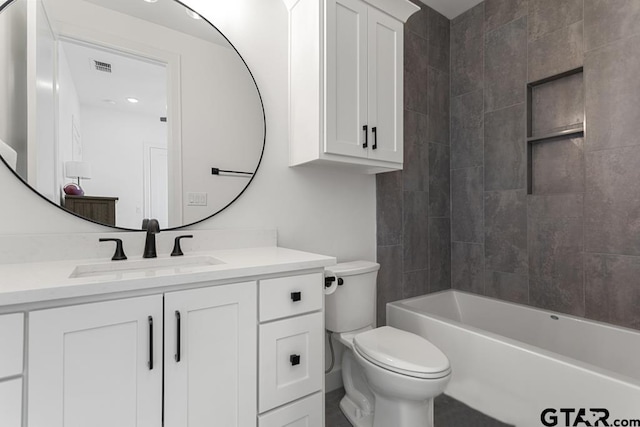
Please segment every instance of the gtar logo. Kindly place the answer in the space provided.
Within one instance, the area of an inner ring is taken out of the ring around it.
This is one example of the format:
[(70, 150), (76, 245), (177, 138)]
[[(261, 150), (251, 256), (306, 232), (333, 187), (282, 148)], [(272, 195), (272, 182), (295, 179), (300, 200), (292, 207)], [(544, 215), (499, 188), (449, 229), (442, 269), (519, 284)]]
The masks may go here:
[(557, 409), (551, 408), (547, 408), (541, 412), (541, 421), (543, 425), (548, 427), (561, 426), (571, 427), (580, 426), (590, 427), (603, 426), (610, 426), (609, 421), (609, 410), (602, 408), (561, 408)]

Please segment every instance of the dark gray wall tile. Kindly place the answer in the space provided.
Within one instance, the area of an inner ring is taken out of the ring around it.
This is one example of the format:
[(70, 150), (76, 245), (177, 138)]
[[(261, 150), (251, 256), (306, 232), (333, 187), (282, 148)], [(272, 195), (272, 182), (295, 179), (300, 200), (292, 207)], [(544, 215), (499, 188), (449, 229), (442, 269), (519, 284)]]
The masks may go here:
[(483, 2), (453, 20), (451, 27), (451, 94), (456, 96), (483, 88), (484, 44), (484, 2)]
[(557, 218), (582, 218), (584, 206), (584, 194), (559, 194), (555, 195), (528, 195), (528, 214), (530, 220)]
[(404, 273), (403, 292), (403, 298), (411, 298), (417, 296), (424, 295), (429, 293), (429, 270), (419, 270), (416, 271)]
[(377, 326), (386, 325), (386, 303), (403, 299), (403, 287), (402, 283), (403, 277), (402, 267), (403, 249), (401, 245), (395, 246), (379, 246), (377, 249), (377, 261), (380, 265), (377, 281)]
[(556, 281), (563, 286), (572, 284), (576, 287), (580, 287), (583, 280), (583, 225), (581, 219), (546, 219), (544, 220), (532, 220), (529, 225), (529, 275), (537, 277)]
[(584, 0), (585, 38), (585, 46), (587, 51), (594, 49), (616, 40), (636, 34), (640, 33), (640, 3), (636, 0)]
[(429, 66), (428, 71), (428, 122), (429, 142), (436, 142), (449, 145), (450, 139), (449, 133), (450, 131), (449, 113), (450, 115), (450, 95), (449, 74), (443, 72)]
[(528, 52), (528, 81), (531, 82), (552, 76), (582, 66), (584, 61), (583, 48), (583, 23), (580, 21), (567, 27), (562, 28), (529, 43)]
[(562, 28), (579, 21), (583, 20), (583, 0), (529, 0), (529, 39), (534, 40)]
[(584, 316), (584, 291), (583, 284), (562, 282), (554, 279), (529, 276), (530, 299), (530, 303), (535, 306), (545, 309), (578, 316)]
[(430, 276), (429, 283), (431, 292), (447, 289), (451, 288), (451, 243), (450, 222), (449, 218), (429, 218), (429, 264)]
[(638, 280), (640, 276), (640, 258), (613, 255), (587, 254), (585, 260), (586, 316), (598, 320), (613, 323), (631, 328), (640, 329), (640, 287)]
[(524, 304), (529, 302), (528, 276), (494, 271), (486, 271), (485, 276), (485, 295), (491, 297), (513, 302)]
[(380, 246), (397, 245), (402, 243), (403, 217), (402, 211), (403, 201), (402, 172), (399, 171), (380, 174), (376, 175), (376, 199), (377, 221), (377, 244)]
[(622, 41), (611, 44), (601, 49), (588, 53), (585, 60), (586, 102), (586, 119), (589, 127), (587, 137), (586, 150), (594, 150), (640, 144), (640, 109), (638, 103), (640, 88), (640, 35)]
[(427, 77), (428, 71), (428, 45), (427, 40), (411, 32), (406, 32), (404, 40), (404, 107), (408, 109), (426, 114), (428, 109), (428, 81)]
[(527, 251), (527, 207), (525, 190), (490, 192), (485, 193), (485, 269), (490, 270), (526, 275), (528, 270)]
[(491, 31), (501, 26), (527, 14), (527, 0), (485, 0), (485, 27), (487, 32)]
[(485, 191), (489, 191), (526, 188), (526, 143), (525, 135), (526, 119), (525, 104), (520, 104), (511, 107), (485, 114), (484, 137)]
[(585, 238), (587, 252), (610, 253), (629, 255), (640, 255), (640, 184), (640, 146), (607, 150), (586, 153)]
[(427, 136), (427, 126), (428, 120), (425, 114), (414, 112), (410, 110), (404, 110), (404, 162), (402, 174), (405, 191), (427, 191), (429, 187), (429, 164)]
[(404, 272), (417, 270), (428, 269), (428, 193), (417, 191), (404, 191), (404, 237), (403, 241), (404, 249)]
[(491, 111), (520, 103), (525, 101), (525, 94), (527, 74), (527, 17), (525, 16), (509, 23), (487, 34), (485, 40), (485, 111)]
[(584, 81), (582, 72), (538, 86), (532, 90), (532, 116), (533, 120), (532, 127), (533, 135), (542, 135), (566, 129), (584, 123)]
[(438, 217), (450, 217), (450, 159), (449, 146), (433, 143), (428, 145), (429, 155), (429, 216)]
[(483, 193), (484, 189), (483, 182), (483, 167), (465, 169), (453, 170), (451, 175), (452, 185), (452, 240), (460, 242), (479, 243), (483, 243)]
[(452, 99), (451, 106), (451, 168), (456, 169), (478, 166), (482, 166), (483, 162), (484, 103), (482, 90), (478, 90)]
[(532, 153), (533, 174), (532, 178), (534, 194), (569, 193), (584, 192), (584, 176), (585, 172), (584, 165), (583, 138), (573, 138), (571, 139), (561, 139), (544, 142), (534, 145)]
[(428, 60), (430, 66), (448, 74), (450, 69), (450, 21), (444, 16), (433, 9), (429, 9), (428, 18)]
[(455, 242), (451, 244), (452, 259), (451, 263), (452, 271), (452, 288), (484, 295), (484, 248), (483, 244)]
[(425, 39), (428, 39), (428, 19), (429, 7), (425, 5), (419, 1), (413, 1), (414, 4), (418, 5), (421, 9), (417, 12), (410, 16), (404, 26), (405, 32), (409, 31)]

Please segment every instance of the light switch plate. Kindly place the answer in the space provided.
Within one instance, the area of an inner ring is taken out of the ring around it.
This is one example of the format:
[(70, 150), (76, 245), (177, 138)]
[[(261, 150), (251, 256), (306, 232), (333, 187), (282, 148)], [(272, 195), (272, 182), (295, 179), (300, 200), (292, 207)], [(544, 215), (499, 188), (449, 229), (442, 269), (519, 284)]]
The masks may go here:
[(199, 192), (191, 192), (187, 194), (188, 198), (188, 206), (207, 206), (207, 193)]

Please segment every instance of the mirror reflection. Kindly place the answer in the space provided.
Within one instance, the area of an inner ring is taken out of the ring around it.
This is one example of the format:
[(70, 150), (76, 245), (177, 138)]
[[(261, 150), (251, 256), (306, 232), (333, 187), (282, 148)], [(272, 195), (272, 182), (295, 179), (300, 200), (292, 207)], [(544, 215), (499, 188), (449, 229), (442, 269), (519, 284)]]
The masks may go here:
[(0, 76), (4, 81), (0, 88), (0, 156), (25, 182), (51, 202), (87, 219), (123, 228), (140, 229), (143, 218), (157, 218), (163, 229), (194, 223), (218, 212), (237, 198), (251, 181), (261, 159), (264, 143), (264, 113), (256, 85), (246, 65), (224, 36), (196, 13), (175, 0), (15, 0), (4, 5), (0, 17)]

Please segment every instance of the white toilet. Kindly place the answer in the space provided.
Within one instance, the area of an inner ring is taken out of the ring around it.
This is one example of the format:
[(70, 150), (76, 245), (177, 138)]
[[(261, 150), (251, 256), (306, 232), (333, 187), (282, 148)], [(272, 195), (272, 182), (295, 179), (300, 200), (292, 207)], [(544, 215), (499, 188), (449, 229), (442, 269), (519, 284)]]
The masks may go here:
[(433, 399), (443, 392), (451, 376), (451, 368), (447, 357), (436, 347), (427, 340), (417, 335), (390, 327), (374, 328), (376, 315), (376, 279), (380, 264), (364, 261), (336, 264), (327, 270), (326, 277), (338, 276), (343, 282), (333, 293), (326, 295), (325, 314), (326, 328), (335, 333), (334, 337), (347, 347), (342, 358), (342, 376), (346, 394), (340, 403), (340, 407), (353, 426), (360, 427), (433, 427)]

